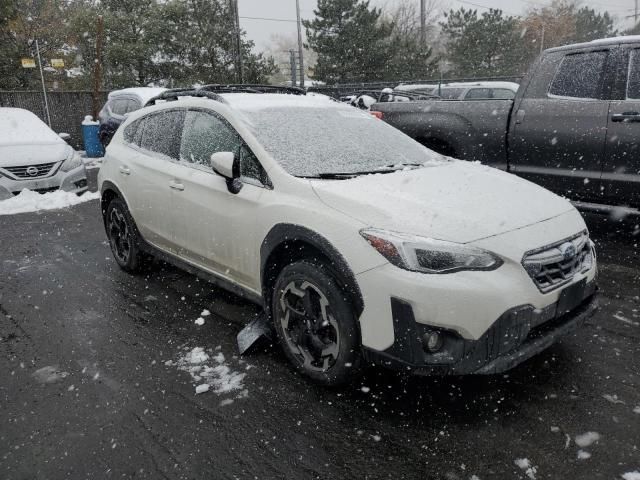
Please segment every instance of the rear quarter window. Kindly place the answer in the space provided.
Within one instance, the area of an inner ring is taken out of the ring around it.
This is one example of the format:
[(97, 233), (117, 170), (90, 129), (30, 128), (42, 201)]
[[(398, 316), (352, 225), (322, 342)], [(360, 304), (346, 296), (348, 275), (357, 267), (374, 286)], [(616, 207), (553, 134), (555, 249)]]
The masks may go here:
[(602, 96), (602, 80), (608, 51), (596, 51), (595, 52), (575, 53), (566, 55), (560, 64), (549, 89), (549, 93), (556, 96), (585, 99), (600, 99)]

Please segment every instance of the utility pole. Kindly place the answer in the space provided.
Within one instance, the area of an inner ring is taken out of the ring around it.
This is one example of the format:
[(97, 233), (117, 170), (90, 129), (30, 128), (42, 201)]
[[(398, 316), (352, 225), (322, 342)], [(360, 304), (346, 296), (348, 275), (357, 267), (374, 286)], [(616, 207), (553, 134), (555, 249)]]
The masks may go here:
[(103, 36), (103, 32), (104, 28), (102, 15), (98, 15), (97, 20), (96, 47), (96, 55), (94, 65), (94, 80), (92, 100), (93, 102), (93, 116), (94, 120), (97, 118), (100, 107), (100, 91), (102, 84), (102, 58)]
[(426, 0), (421, 0), (420, 15), (420, 43), (423, 48), (426, 46)]
[(37, 39), (35, 39), (36, 51), (41, 79), (43, 94), (45, 110), (46, 115), (48, 124), (51, 129), (51, 125), (52, 127), (51, 121), (48, 103), (48, 101), (43, 71), (41, 56), (40, 57), (39, 43)]
[(543, 24), (541, 32), (540, 52), (542, 54), (544, 50), (545, 36), (545, 27)]
[(297, 25), (298, 31), (298, 45), (299, 55), (300, 87), (304, 89), (305, 85), (304, 62), (303, 54), (304, 55), (303, 51), (302, 30), (301, 20), (300, 13), (299, 0), (296, 0)]
[(635, 0), (634, 20), (636, 25), (637, 25), (638, 21), (638, 17), (639, 13), (638, 8), (638, 0)]
[(297, 83), (297, 74), (296, 57), (296, 53), (294, 49), (290, 49), (289, 51), (290, 57), (290, 67), (291, 83), (292, 87), (295, 87)]
[(241, 84), (243, 83), (243, 71), (242, 52), (241, 35), (239, 19), (239, 15), (238, 4), (237, 0), (229, 0), (230, 4), (231, 13), (233, 17), (234, 30), (236, 57), (236, 74), (237, 82)]

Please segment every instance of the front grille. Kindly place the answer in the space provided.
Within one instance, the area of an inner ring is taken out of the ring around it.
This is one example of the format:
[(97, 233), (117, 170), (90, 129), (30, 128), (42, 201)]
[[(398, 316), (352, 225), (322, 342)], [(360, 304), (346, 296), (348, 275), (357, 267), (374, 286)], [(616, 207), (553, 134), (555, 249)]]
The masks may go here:
[(524, 267), (540, 291), (547, 293), (571, 281), (576, 274), (589, 270), (593, 264), (594, 254), (593, 248), (587, 232), (583, 231), (577, 235), (545, 247), (531, 251), (526, 253), (522, 261)]
[(34, 179), (46, 177), (51, 173), (54, 167), (58, 162), (53, 162), (51, 163), (47, 163), (35, 165), (19, 166), (6, 167), (2, 167), (4, 170), (21, 179)]

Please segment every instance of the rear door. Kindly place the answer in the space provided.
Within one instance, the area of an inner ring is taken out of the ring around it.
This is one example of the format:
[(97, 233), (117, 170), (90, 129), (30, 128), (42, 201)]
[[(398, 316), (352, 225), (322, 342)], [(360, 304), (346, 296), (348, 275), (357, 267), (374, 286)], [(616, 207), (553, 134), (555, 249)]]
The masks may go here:
[(614, 96), (610, 106), (605, 159), (603, 163), (602, 176), (603, 194), (607, 204), (640, 207), (640, 53), (640, 45), (625, 46), (619, 50), (620, 66)]
[[(576, 52), (557, 52), (550, 55), (548, 62), (555, 62), (545, 81), (544, 89), (541, 84), (536, 91), (529, 86), (516, 112), (513, 130), (510, 135), (510, 168), (512, 172), (573, 200), (591, 200), (600, 193), (600, 178), (605, 150), (606, 129), (609, 106), (609, 91), (606, 83), (610, 52), (608, 48)], [(540, 70), (549, 69), (550, 65), (543, 65)]]
[(164, 250), (175, 253), (176, 249), (173, 239), (173, 228), (172, 224), (175, 220), (175, 209), (172, 203), (171, 188), (175, 166), (179, 157), (180, 140), (185, 111), (180, 109), (157, 112), (146, 116), (126, 128), (137, 127), (135, 132), (124, 131), (125, 136), (134, 135), (131, 147), (132, 154), (120, 165), (120, 174), (127, 178), (128, 186), (126, 191), (130, 210), (143, 237), (152, 244)]

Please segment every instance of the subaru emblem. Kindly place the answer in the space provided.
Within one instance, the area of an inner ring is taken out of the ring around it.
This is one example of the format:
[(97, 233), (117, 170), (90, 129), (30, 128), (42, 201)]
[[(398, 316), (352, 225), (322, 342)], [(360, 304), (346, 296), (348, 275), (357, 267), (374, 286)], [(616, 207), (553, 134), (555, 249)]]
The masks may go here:
[(576, 248), (573, 243), (569, 242), (566, 242), (558, 247), (562, 255), (564, 260), (568, 260), (573, 258), (576, 256), (577, 252)]
[(26, 173), (31, 176), (35, 176), (38, 175), (39, 171), (37, 167), (31, 166), (26, 169)]

